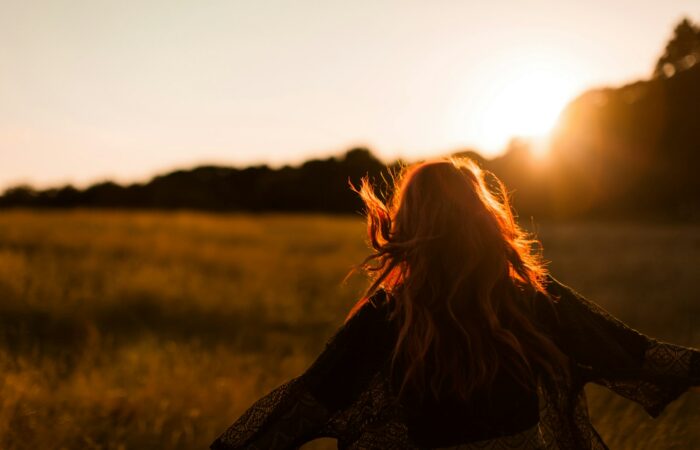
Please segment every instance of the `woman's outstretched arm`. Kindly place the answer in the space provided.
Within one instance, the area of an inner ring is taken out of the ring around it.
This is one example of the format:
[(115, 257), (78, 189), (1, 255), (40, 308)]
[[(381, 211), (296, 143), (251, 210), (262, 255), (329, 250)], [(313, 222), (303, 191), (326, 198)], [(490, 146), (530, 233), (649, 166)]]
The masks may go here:
[(551, 277), (548, 291), (559, 299), (555, 304), (558, 325), (557, 338), (561, 347), (571, 357), (582, 372), (586, 374), (587, 381), (592, 381), (605, 386), (624, 396), (641, 404), (652, 417), (658, 416), (668, 404), (689, 389), (700, 390), (700, 350), (659, 341), (649, 337), (629, 327), (599, 306)]
[(256, 449), (281, 449), (294, 448), (313, 438), (315, 432), (327, 419), (329, 411), (313, 397), (308, 393), (301, 376), (281, 385), (257, 401), (219, 437), (211, 445), (211, 450)]
[(302, 375), (278, 387), (256, 402), (220, 436), (211, 445), (211, 450), (257, 449), (285, 449), (296, 448), (307, 442), (320, 437), (338, 437), (332, 421), (333, 417), (349, 406), (367, 385), (372, 377), (378, 370), (384, 356), (386, 337), (388, 331), (385, 305), (379, 306), (376, 298), (368, 302), (349, 320), (338, 331), (328, 343), (324, 351)]

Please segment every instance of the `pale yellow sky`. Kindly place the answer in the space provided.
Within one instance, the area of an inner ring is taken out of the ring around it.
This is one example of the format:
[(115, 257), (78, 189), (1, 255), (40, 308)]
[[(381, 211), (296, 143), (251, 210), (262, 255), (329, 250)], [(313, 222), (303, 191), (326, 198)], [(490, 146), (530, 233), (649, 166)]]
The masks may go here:
[(698, 21), (698, 0), (466, 1), (297, 0), (293, 1), (92, 1), (62, 0), (46, 1), (0, 0), (0, 188), (24, 182), (43, 187), (71, 182), (79, 186), (109, 178), (124, 182), (143, 180), (160, 171), (203, 163), (235, 165), (296, 163), (310, 157), (334, 155), (354, 145), (368, 145), (382, 158), (426, 156), (468, 146), (495, 155), (512, 134), (540, 133), (569, 98), (592, 86), (619, 84), (649, 75), (674, 25), (684, 15)]

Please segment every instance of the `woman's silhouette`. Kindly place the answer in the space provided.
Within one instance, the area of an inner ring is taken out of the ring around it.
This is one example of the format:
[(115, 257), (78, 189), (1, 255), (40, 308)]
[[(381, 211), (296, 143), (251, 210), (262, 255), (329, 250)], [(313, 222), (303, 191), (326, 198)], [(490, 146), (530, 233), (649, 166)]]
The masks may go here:
[(321, 436), (337, 438), (339, 448), (459, 448), (592, 449), (607, 448), (589, 421), (583, 388), (587, 382), (599, 383), (640, 404), (655, 418), (666, 405), (692, 386), (700, 385), (700, 351), (660, 342), (636, 332), (547, 274), (534, 245), (514, 221), (505, 190), (496, 177), (490, 189), (482, 171), (471, 161), (463, 159), (439, 159), (410, 166), (397, 181), (391, 202), (382, 202), (365, 179), (358, 191), (366, 205), (369, 238), (374, 251), (362, 265), (373, 277), (366, 296), (351, 311), (346, 322), (307, 371), (263, 397), (211, 445), (213, 449), (269, 448), (293, 448)]

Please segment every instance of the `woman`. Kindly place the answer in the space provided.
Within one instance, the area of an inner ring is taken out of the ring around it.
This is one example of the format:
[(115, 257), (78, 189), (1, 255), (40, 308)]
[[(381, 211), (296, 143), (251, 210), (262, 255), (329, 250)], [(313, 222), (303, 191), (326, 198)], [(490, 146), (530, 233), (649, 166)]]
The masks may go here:
[(534, 246), (514, 220), (503, 185), (496, 179), (497, 195), (490, 191), (482, 172), (472, 161), (461, 159), (440, 159), (410, 166), (396, 183), (391, 203), (385, 205), (365, 179), (359, 192), (366, 205), (369, 238), (374, 251), (362, 265), (373, 277), (365, 298), (358, 302), (339, 331), (308, 371), (264, 396), (211, 445), (213, 449), (263, 448), (293, 448), (318, 437), (337, 437), (339, 448), (459, 448), (592, 449), (607, 448), (588, 420), (583, 385), (597, 382), (641, 404), (655, 418), (667, 404), (692, 386), (700, 385), (700, 351), (658, 342), (631, 329), (547, 274)]

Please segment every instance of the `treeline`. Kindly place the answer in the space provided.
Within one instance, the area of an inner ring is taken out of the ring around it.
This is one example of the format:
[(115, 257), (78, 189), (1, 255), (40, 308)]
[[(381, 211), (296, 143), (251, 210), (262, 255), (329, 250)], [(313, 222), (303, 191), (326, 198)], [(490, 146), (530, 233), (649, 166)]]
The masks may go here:
[(676, 26), (673, 36), (656, 64), (652, 78), (614, 89), (598, 89), (587, 92), (572, 102), (564, 112), (552, 146), (552, 168), (548, 190), (552, 198), (552, 211), (565, 211), (567, 215), (640, 213), (683, 218), (700, 218), (700, 27), (685, 19)]
[(83, 207), (107, 208), (190, 209), (218, 211), (254, 211), (346, 212), (357, 211), (361, 206), (356, 194), (349, 189), (349, 182), (357, 184), (363, 176), (369, 176), (373, 179), (379, 180), (389, 175), (389, 168), (365, 148), (354, 148), (337, 158), (310, 160), (298, 167), (285, 166), (279, 169), (274, 169), (264, 165), (240, 169), (228, 167), (204, 166), (188, 170), (181, 170), (155, 177), (149, 183), (123, 186), (112, 182), (105, 182), (91, 186), (84, 190), (78, 190), (71, 186), (37, 191), (27, 185), (8, 189), (0, 199), (0, 207), (22, 206), (40, 208), (60, 208)]
[[(513, 140), (502, 157), (486, 160), (474, 152), (459, 152), (477, 160), (482, 166), (498, 175), (513, 192), (514, 203), (520, 214), (540, 217), (624, 217), (647, 216), (687, 219), (700, 219), (700, 53), (700, 28), (685, 18), (676, 28), (650, 79), (615, 88), (596, 89), (585, 93), (569, 104), (552, 139), (549, 157), (542, 160), (532, 156), (529, 141)], [(0, 198), (0, 207), (68, 208), (77, 207), (112, 208), (194, 209), (218, 211), (277, 211), (354, 213), (362, 208), (358, 196), (349, 189), (348, 181), (356, 184), (366, 175), (381, 184), (401, 163), (384, 164), (366, 148), (355, 148), (338, 157), (312, 160), (297, 167), (286, 166), (279, 169), (262, 166), (239, 168), (207, 166), (157, 176), (147, 183), (122, 186), (111, 182), (100, 183), (82, 190), (69, 186), (38, 191), (26, 185), (8, 189)]]

